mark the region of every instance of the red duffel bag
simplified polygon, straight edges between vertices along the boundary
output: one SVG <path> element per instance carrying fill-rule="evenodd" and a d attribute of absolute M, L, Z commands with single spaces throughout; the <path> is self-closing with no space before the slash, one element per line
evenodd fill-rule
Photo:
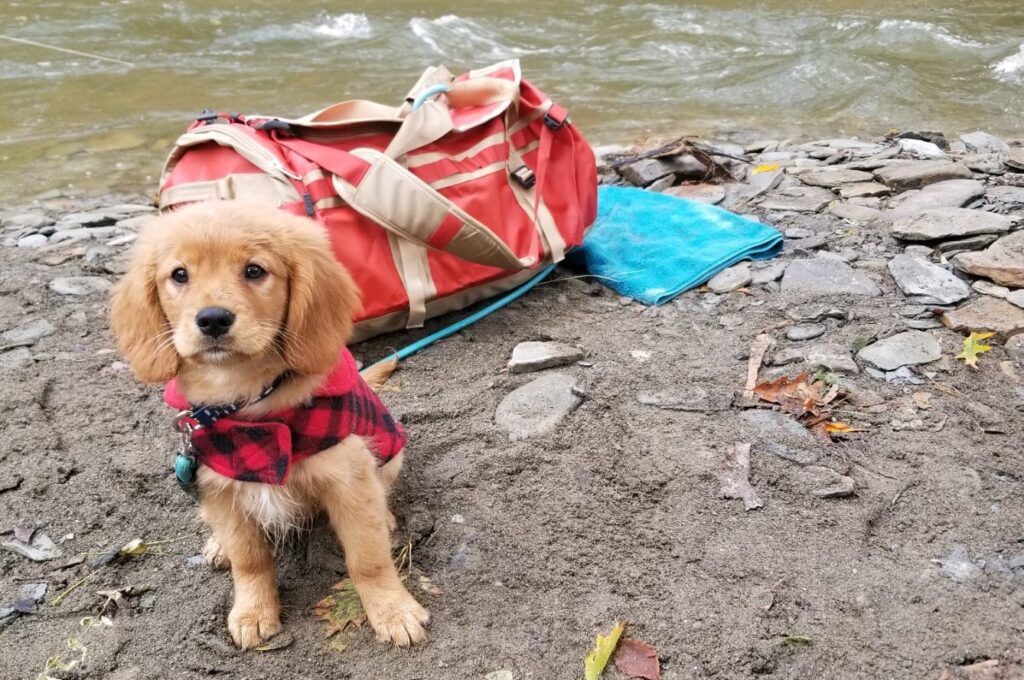
<path fill-rule="evenodd" d="M 519 61 L 509 61 L 454 77 L 443 67 L 429 69 L 397 108 L 361 100 L 345 101 L 299 119 L 212 113 L 202 116 L 179 138 L 163 169 L 159 198 L 161 210 L 200 200 L 235 199 L 259 201 L 317 220 L 328 228 L 335 256 L 349 269 L 363 293 L 363 308 L 357 316 L 355 341 L 403 328 L 421 326 L 425 320 L 518 286 L 545 264 L 562 260 L 566 250 L 579 244 L 596 215 L 596 172 L 593 151 L 569 120 L 567 111 L 521 77 Z"/>

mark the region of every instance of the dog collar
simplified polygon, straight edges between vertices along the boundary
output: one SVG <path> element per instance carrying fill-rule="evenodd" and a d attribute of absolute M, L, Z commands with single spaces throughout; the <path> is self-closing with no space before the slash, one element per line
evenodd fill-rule
<path fill-rule="evenodd" d="M 183 489 L 190 490 L 194 482 L 198 464 L 193 450 L 192 439 L 194 433 L 202 428 L 210 426 L 219 420 L 233 415 L 242 409 L 260 402 L 272 395 L 291 375 L 291 371 L 285 371 L 263 389 L 256 398 L 223 405 L 200 405 L 190 404 L 190 408 L 181 411 L 173 418 L 173 427 L 180 437 L 179 449 L 176 453 L 174 466 L 176 479 Z"/>

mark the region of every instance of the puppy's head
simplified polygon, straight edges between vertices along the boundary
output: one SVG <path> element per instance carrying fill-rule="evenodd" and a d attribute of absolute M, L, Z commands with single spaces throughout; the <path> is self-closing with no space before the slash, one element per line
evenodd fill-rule
<path fill-rule="evenodd" d="M 111 324 L 120 350 L 140 380 L 153 383 L 168 381 L 185 365 L 244 365 L 248 362 L 277 361 L 301 376 L 329 372 L 351 332 L 351 319 L 360 304 L 358 290 L 345 269 L 335 260 L 325 231 L 316 223 L 269 207 L 235 201 L 197 203 L 158 217 L 141 233 L 135 246 L 129 270 L 112 292 Z"/>

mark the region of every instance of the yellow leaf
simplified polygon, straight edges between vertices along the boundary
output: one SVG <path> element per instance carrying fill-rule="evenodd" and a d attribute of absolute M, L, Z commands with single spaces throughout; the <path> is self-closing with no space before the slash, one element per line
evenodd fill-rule
<path fill-rule="evenodd" d="M 842 434 L 863 431 L 862 429 L 855 428 L 845 423 L 839 422 L 831 422 L 825 424 L 825 431 L 831 434 Z"/>
<path fill-rule="evenodd" d="M 760 174 L 768 172 L 772 172 L 778 170 L 780 166 L 779 163 L 772 163 L 770 164 L 762 164 L 758 165 L 751 170 L 751 174 Z"/>
<path fill-rule="evenodd" d="M 587 655 L 584 662 L 585 680 L 597 680 L 602 674 L 609 660 L 617 645 L 625 625 L 619 621 L 608 636 L 597 636 L 595 647 Z"/>
<path fill-rule="evenodd" d="M 964 339 L 962 352 L 955 358 L 963 359 L 966 365 L 977 368 L 978 355 L 984 352 L 991 350 L 991 346 L 983 344 L 980 341 L 984 340 L 994 335 L 992 332 L 980 333 L 972 331 L 968 337 Z"/>

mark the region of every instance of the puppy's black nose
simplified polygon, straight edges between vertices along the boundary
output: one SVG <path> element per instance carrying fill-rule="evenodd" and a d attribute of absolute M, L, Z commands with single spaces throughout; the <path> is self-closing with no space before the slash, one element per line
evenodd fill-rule
<path fill-rule="evenodd" d="M 220 307 L 207 307 L 199 311 L 195 318 L 195 323 L 203 334 L 207 336 L 216 338 L 221 336 L 228 332 L 235 319 L 235 315 L 227 309 Z"/>

